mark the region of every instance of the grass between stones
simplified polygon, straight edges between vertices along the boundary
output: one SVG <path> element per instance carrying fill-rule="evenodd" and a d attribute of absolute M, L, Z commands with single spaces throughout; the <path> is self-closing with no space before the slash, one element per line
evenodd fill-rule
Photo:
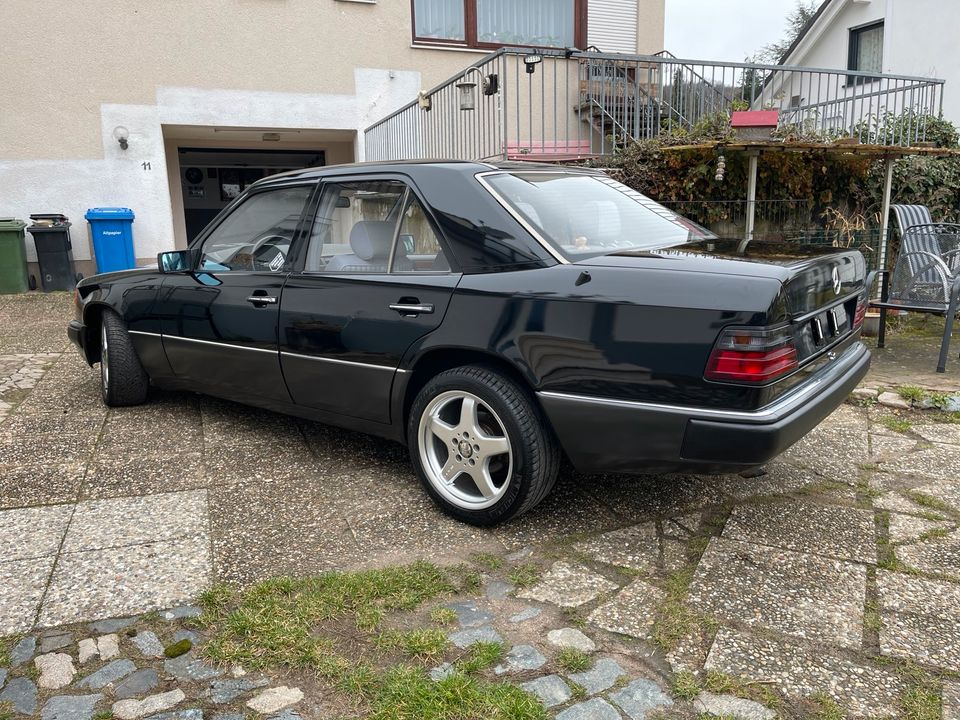
<path fill-rule="evenodd" d="M 887 415 L 878 418 L 877 422 L 892 431 L 903 433 L 909 432 L 912 428 L 912 423 L 908 420 L 891 415 Z"/>
<path fill-rule="evenodd" d="M 0 720 L 13 720 L 14 717 L 13 712 L 13 707 L 11 703 L 5 702 L 0 702 Z"/>
<path fill-rule="evenodd" d="M 281 578 L 264 581 L 240 593 L 221 585 L 204 593 L 199 600 L 205 611 L 198 622 L 210 635 L 202 651 L 213 661 L 240 664 L 250 669 L 286 669 L 311 673 L 334 690 L 346 704 L 361 707 L 372 720 L 436 720 L 471 717 L 511 720 L 540 720 L 548 717 L 539 701 L 512 683 L 491 681 L 480 674 L 502 658 L 505 650 L 500 643 L 478 643 L 454 657 L 443 630 L 422 627 L 422 621 L 413 622 L 409 619 L 422 605 L 470 584 L 470 572 L 462 569 L 443 570 L 429 563 L 421 562 L 406 566 L 356 572 L 333 572 L 306 579 Z M 452 672 L 440 681 L 431 680 L 427 667 L 446 657 L 452 661 Z M 429 616 L 449 620 L 449 616 L 434 607 Z M 410 627 L 397 627 L 406 619 Z"/>
<path fill-rule="evenodd" d="M 6 638 L 0 637 L 0 667 L 8 667 L 11 663 L 10 653 L 15 643 L 19 641 L 19 636 L 11 636 Z"/>
<path fill-rule="evenodd" d="M 566 673 L 577 673 L 582 672 L 591 667 L 592 661 L 589 655 L 582 651 L 572 648 L 564 648 L 559 652 L 554 661 L 557 666 Z"/>
<path fill-rule="evenodd" d="M 908 687 L 901 696 L 900 701 L 901 719 L 906 720 L 940 720 L 943 688 L 942 682 L 938 679 L 930 676 L 920 668 L 909 662 L 899 664 L 898 671 L 906 682 Z"/>
<path fill-rule="evenodd" d="M 531 586 L 538 581 L 541 573 L 541 568 L 537 565 L 533 563 L 521 563 L 512 568 L 508 576 L 510 580 L 519 588 L 526 588 Z"/>
<path fill-rule="evenodd" d="M 499 569 L 503 564 L 502 558 L 490 553 L 474 553 L 471 557 L 472 562 L 488 570 L 493 571 Z"/>

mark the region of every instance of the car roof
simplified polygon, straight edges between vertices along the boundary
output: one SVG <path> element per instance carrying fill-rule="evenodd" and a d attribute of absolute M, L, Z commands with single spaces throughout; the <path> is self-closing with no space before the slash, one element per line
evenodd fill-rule
<path fill-rule="evenodd" d="M 496 161 L 492 162 L 445 159 L 377 161 L 334 165 L 293 170 L 270 176 L 256 182 L 255 186 L 293 179 L 317 179 L 330 176 L 349 174 L 359 171 L 366 173 L 379 172 L 400 172 L 413 175 L 425 172 L 429 172 L 431 168 L 442 168 L 448 170 L 458 170 L 467 175 L 474 175 L 480 172 L 500 170 L 520 171 L 525 170 L 546 170 L 590 174 L 602 174 L 601 170 L 585 167 L 517 161 Z"/>

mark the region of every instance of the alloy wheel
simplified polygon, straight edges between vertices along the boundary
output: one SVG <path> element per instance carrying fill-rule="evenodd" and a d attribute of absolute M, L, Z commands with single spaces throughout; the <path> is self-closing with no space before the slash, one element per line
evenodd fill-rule
<path fill-rule="evenodd" d="M 513 451 L 503 423 L 491 407 L 477 396 L 467 391 L 454 390 L 442 393 L 432 399 L 422 413 L 418 432 L 420 459 L 428 480 L 437 492 L 454 505 L 465 509 L 476 510 L 487 508 L 495 504 L 504 496 L 511 482 L 513 470 Z"/>

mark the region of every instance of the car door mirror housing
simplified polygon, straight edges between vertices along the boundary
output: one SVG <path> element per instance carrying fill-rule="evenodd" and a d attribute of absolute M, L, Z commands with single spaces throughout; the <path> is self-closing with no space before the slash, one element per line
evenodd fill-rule
<path fill-rule="evenodd" d="M 192 271 L 193 267 L 194 254 L 189 250 L 179 250 L 175 251 L 162 252 L 158 254 L 158 267 L 162 273 L 174 273 Z"/>

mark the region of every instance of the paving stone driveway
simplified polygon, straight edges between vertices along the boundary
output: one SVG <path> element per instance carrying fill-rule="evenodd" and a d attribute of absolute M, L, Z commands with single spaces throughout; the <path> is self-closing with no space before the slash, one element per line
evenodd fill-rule
<path fill-rule="evenodd" d="M 386 564 L 419 558 L 451 562 L 481 551 L 504 554 L 530 547 L 547 574 L 518 597 L 574 609 L 591 626 L 635 641 L 648 658 L 656 619 L 667 601 L 664 580 L 686 571 L 688 583 L 682 607 L 711 620 L 680 638 L 666 658 L 673 671 L 712 669 L 770 684 L 797 698 L 826 692 L 857 717 L 895 714 L 906 681 L 883 659 L 910 659 L 929 672 L 960 671 L 960 427 L 914 416 L 913 426 L 893 426 L 882 408 L 845 406 L 758 477 L 720 476 L 563 477 L 555 493 L 535 512 L 504 527 L 483 531 L 450 521 L 431 506 L 413 476 L 401 446 L 192 394 L 158 393 L 143 407 L 107 411 L 99 401 L 97 376 L 63 340 L 69 297 L 33 295 L 0 299 L 0 636 L 42 626 L 137 613 L 188 601 L 213 580 L 246 583 L 267 576 Z"/>

